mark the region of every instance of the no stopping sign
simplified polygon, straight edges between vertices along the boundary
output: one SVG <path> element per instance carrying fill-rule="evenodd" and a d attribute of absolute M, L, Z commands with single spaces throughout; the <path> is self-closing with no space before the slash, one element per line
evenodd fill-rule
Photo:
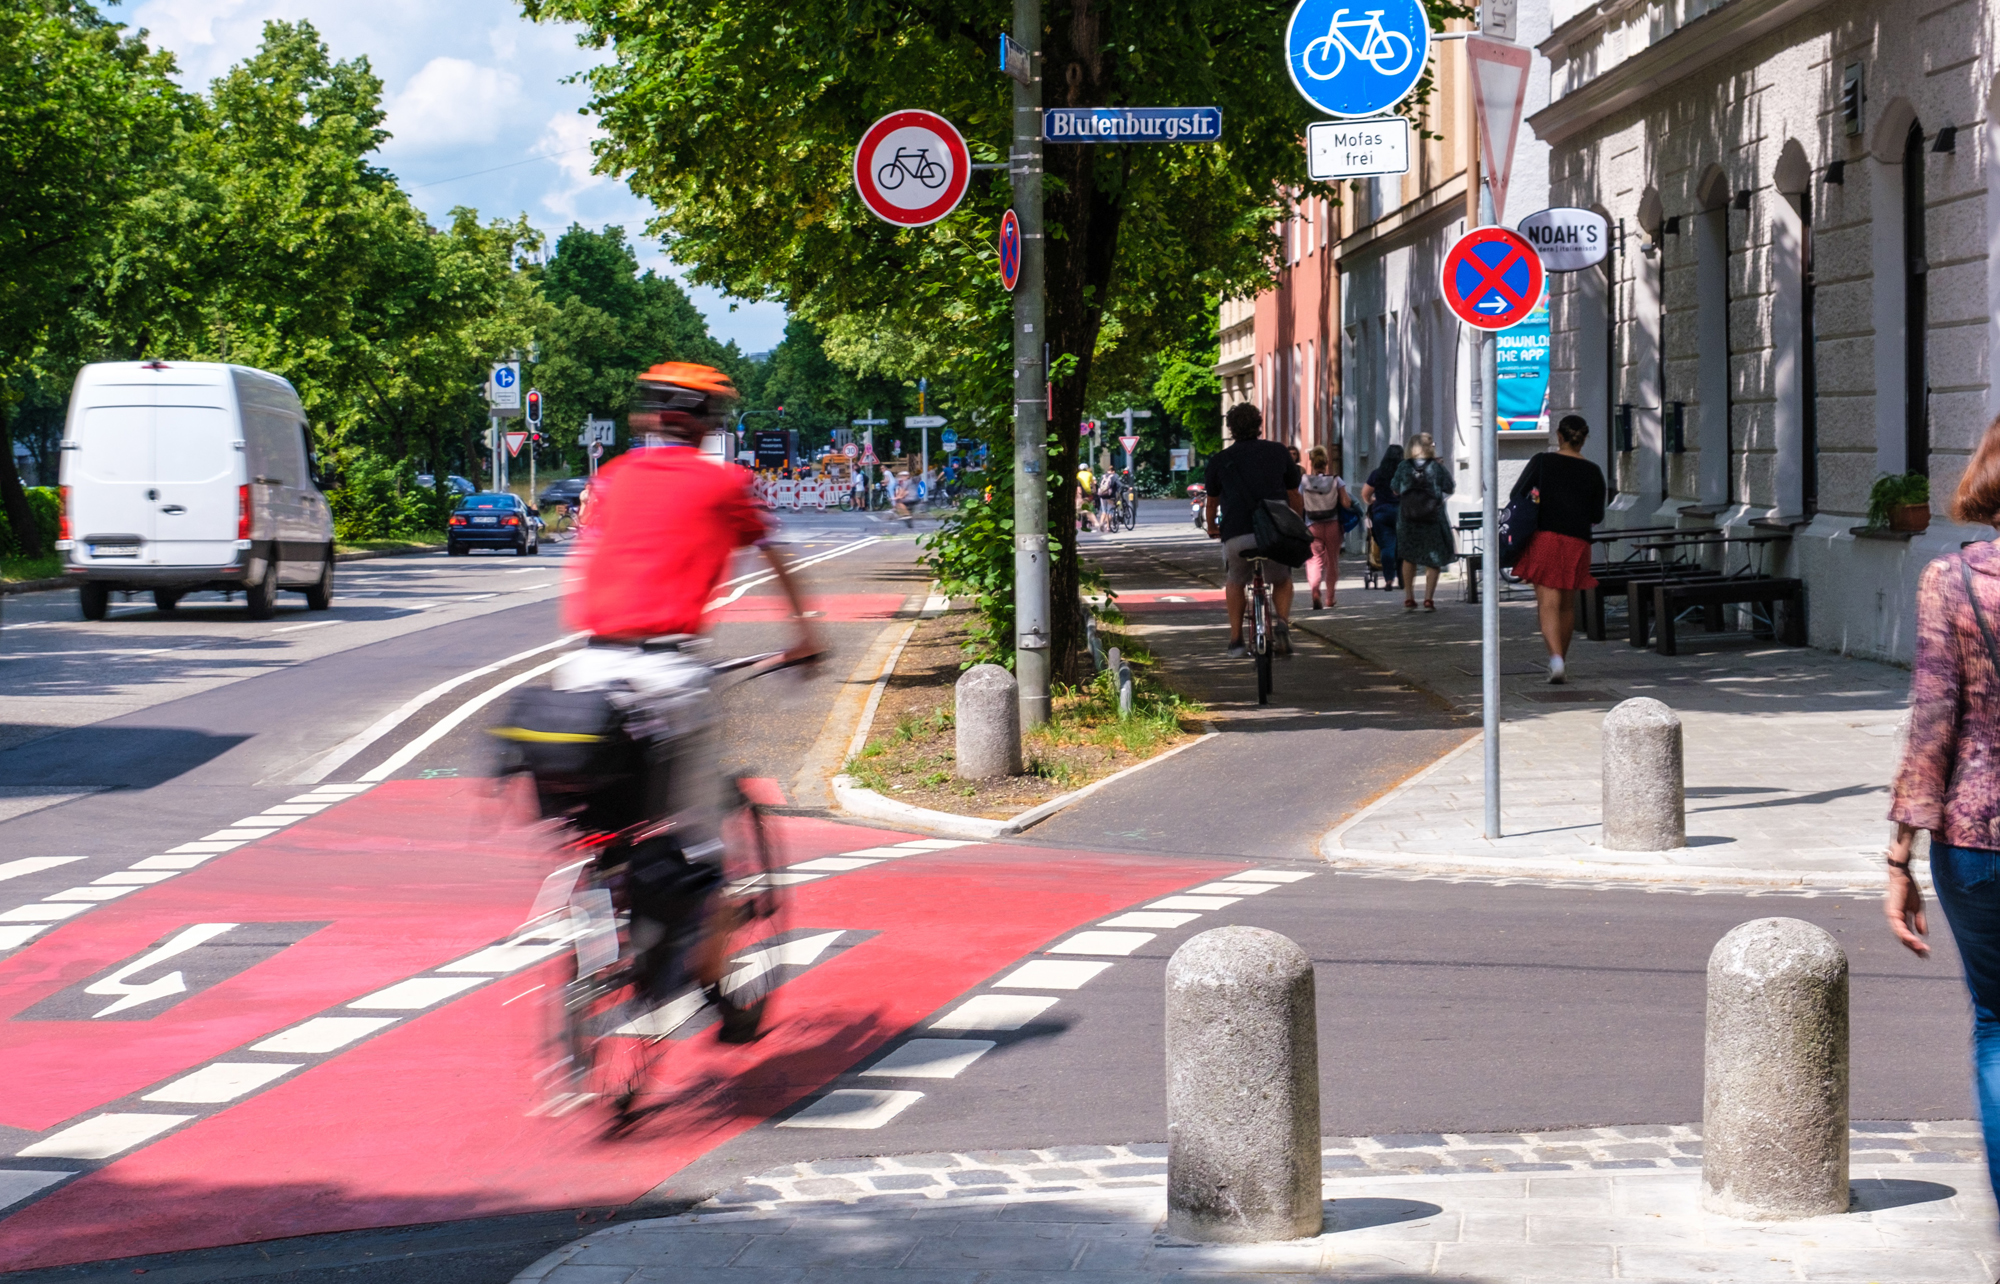
<path fill-rule="evenodd" d="M 971 172 L 969 153 L 961 135 L 951 123 L 932 111 L 901 110 L 882 117 L 865 132 L 853 158 L 856 189 L 870 211 L 889 223 L 910 227 L 924 226 L 942 219 L 954 209 L 966 192 Z"/>

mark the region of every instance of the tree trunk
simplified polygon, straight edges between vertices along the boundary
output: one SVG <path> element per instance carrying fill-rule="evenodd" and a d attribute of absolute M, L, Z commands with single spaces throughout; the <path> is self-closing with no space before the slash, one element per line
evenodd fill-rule
<path fill-rule="evenodd" d="M 1069 682 L 1081 681 L 1084 643 L 1076 521 L 1079 499 L 1074 477 L 1081 461 L 1079 427 L 1086 406 L 1090 373 L 1123 212 L 1120 200 L 1099 190 L 1098 165 L 1117 162 L 1111 144 L 1054 144 L 1045 148 L 1046 303 L 1045 322 L 1052 361 L 1071 355 L 1076 363 L 1066 377 L 1053 380 L 1047 473 L 1053 484 L 1048 515 L 1059 546 L 1050 563 L 1052 677 Z M 1109 87 L 1103 84 L 1100 19 L 1091 0 L 1076 0 L 1066 18 L 1051 21 L 1045 50 L 1044 103 L 1048 107 L 1102 105 Z"/>
<path fill-rule="evenodd" d="M 41 531 L 27 500 L 23 486 L 14 463 L 10 415 L 4 399 L 0 399 L 0 500 L 22 554 L 27 557 L 40 557 L 48 551 L 47 532 Z"/>

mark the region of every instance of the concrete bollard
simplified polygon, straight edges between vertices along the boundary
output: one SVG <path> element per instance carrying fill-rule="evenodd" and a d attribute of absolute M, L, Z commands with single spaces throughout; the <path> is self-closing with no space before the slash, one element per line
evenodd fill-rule
<path fill-rule="evenodd" d="M 1686 846 L 1682 726 L 1673 710 L 1658 700 L 1641 697 L 1622 701 L 1607 714 L 1602 725 L 1602 847 L 1618 851 L 1666 851 Z"/>
<path fill-rule="evenodd" d="M 1791 918 L 1765 918 L 1733 928 L 1714 948 L 1708 965 L 1705 1070 L 1702 1206 L 1712 1213 L 1753 1220 L 1779 1220 L 1845 1212 L 1849 1203 L 1849 974 L 1847 958 L 1833 937 L 1818 926 Z"/>
<path fill-rule="evenodd" d="M 1321 1229 L 1320 1127 L 1314 979 L 1311 960 L 1299 946 L 1282 935 L 1259 928 L 1232 926 L 1201 932 L 1176 949 L 1167 969 L 1166 1022 L 1168 1137 L 1168 1232 L 1183 1239 L 1212 1242 L 1275 1241 L 1318 1235 Z"/>
<path fill-rule="evenodd" d="M 1002 666 L 987 663 L 974 666 L 961 675 L 955 686 L 956 774 L 959 778 L 976 779 L 1022 774 L 1018 685 L 1014 676 Z"/>

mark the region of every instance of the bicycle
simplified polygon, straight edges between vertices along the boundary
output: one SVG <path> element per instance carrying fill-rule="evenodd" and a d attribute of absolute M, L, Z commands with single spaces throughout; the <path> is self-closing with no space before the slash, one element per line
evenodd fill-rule
<path fill-rule="evenodd" d="M 534 1072 L 549 1114 L 566 1114 L 595 1102 L 607 1103 L 612 1116 L 606 1135 L 621 1136 L 669 1103 L 657 1099 L 658 1068 L 674 1035 L 705 1029 L 704 1010 L 718 1006 L 727 1031 L 732 1016 L 753 1025 L 762 1020 L 779 979 L 778 964 L 751 947 L 782 936 L 785 901 L 775 841 L 764 808 L 747 796 L 740 777 L 726 784 L 722 869 L 714 887 L 687 896 L 691 911 L 663 942 L 636 949 L 632 939 L 634 872 L 631 857 L 662 828 L 650 818 L 608 833 L 571 825 L 568 849 L 585 854 L 546 877 L 517 943 L 540 941 L 558 949 L 546 966 L 543 1052 Z M 712 990 L 701 983 L 693 953 L 715 935 L 721 936 L 725 974 Z M 717 676 L 743 670 L 745 679 L 791 667 L 777 652 L 707 666 Z M 533 735 L 503 728 L 502 736 Z"/>
<path fill-rule="evenodd" d="M 1275 647 L 1275 614 L 1268 583 L 1263 572 L 1266 559 L 1253 553 L 1245 555 L 1253 569 L 1248 591 L 1246 630 L 1250 650 L 1255 661 L 1258 705 L 1268 705 L 1273 685 L 1273 658 Z"/>
<path fill-rule="evenodd" d="M 885 190 L 895 190 L 900 187 L 905 177 L 913 178 L 926 189 L 936 189 L 944 185 L 948 177 L 948 172 L 943 164 L 928 158 L 926 148 L 912 150 L 898 147 L 892 160 L 883 164 L 877 171 L 878 184 Z M 914 160 L 914 169 L 908 162 Z"/>
<path fill-rule="evenodd" d="M 1114 526 L 1120 524 L 1128 531 L 1136 530 L 1137 520 L 1136 493 L 1128 488 L 1119 496 L 1117 509 L 1115 515 Z"/>
<path fill-rule="evenodd" d="M 573 509 L 568 503 L 554 505 L 554 514 L 544 518 L 545 532 L 550 539 L 560 540 L 574 533 L 576 525 Z"/>
<path fill-rule="evenodd" d="M 1342 17 L 1350 11 L 1343 7 L 1335 11 L 1327 34 L 1307 44 L 1303 52 L 1302 69 L 1309 78 L 1319 81 L 1331 80 L 1340 75 L 1350 54 L 1371 65 L 1378 74 L 1386 77 L 1399 75 L 1408 67 L 1414 55 L 1414 43 L 1401 32 L 1385 30 L 1381 21 L 1384 10 L 1367 11 L 1368 20 L 1355 19 L 1343 22 Z M 1344 32 L 1355 27 L 1366 31 L 1363 45 L 1357 47 Z M 1322 64 L 1329 57 L 1334 59 L 1332 67 L 1324 72 L 1315 69 L 1316 57 Z M 1393 66 L 1384 65 L 1392 59 L 1393 48 L 1399 42 L 1403 52 Z"/>

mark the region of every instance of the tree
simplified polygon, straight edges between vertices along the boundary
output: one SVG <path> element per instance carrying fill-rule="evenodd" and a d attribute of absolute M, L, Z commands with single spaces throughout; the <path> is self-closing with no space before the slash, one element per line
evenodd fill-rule
<path fill-rule="evenodd" d="M 826 326 L 843 317 L 893 318 L 907 336 L 954 325 L 963 359 L 986 366 L 988 380 L 965 379 L 963 392 L 982 386 L 998 446 L 1008 337 L 1005 304 L 992 263 L 994 226 L 1009 197 L 1002 182 L 980 177 L 959 213 L 925 230 L 893 229 L 864 212 L 847 173 L 853 149 L 867 124 L 896 107 L 936 109 L 959 125 L 980 161 L 1001 158 L 1011 129 L 1007 81 L 995 71 L 996 17 L 991 7 L 950 0 L 860 6 L 821 0 L 705 0 L 636 9 L 620 0 L 523 0 L 529 17 L 582 22 L 586 43 L 615 50 L 615 60 L 590 73 L 606 134 L 598 162 L 661 207 L 656 227 L 695 278 L 742 297 L 782 297 L 800 317 Z M 1091 0 L 1051 0 L 1044 8 L 1043 106 L 1220 105 L 1229 139 L 1226 145 L 1051 145 L 1046 153 L 1047 333 L 1056 361 L 1048 476 L 1074 472 L 1078 430 L 1107 318 L 1116 317 L 1121 344 L 1164 348 L 1198 300 L 1253 288 L 1269 274 L 1280 191 L 1310 187 L 1300 140 L 1311 115 L 1286 78 L 1282 42 L 1287 1 L 1139 0 L 1113 7 Z M 1075 673 L 1081 637 L 1072 493 L 1052 487 L 1054 658 L 1059 673 Z"/>
<path fill-rule="evenodd" d="M 0 375 L 11 377 L 82 292 L 79 285 L 106 229 L 121 216 L 121 206 L 142 190 L 151 158 L 166 141 L 184 98 L 169 78 L 171 56 L 153 52 L 79 0 L 0 0 Z M 26 554 L 41 554 L 46 536 L 34 521 L 14 465 L 7 399 L 0 397 L 0 502 Z"/>

